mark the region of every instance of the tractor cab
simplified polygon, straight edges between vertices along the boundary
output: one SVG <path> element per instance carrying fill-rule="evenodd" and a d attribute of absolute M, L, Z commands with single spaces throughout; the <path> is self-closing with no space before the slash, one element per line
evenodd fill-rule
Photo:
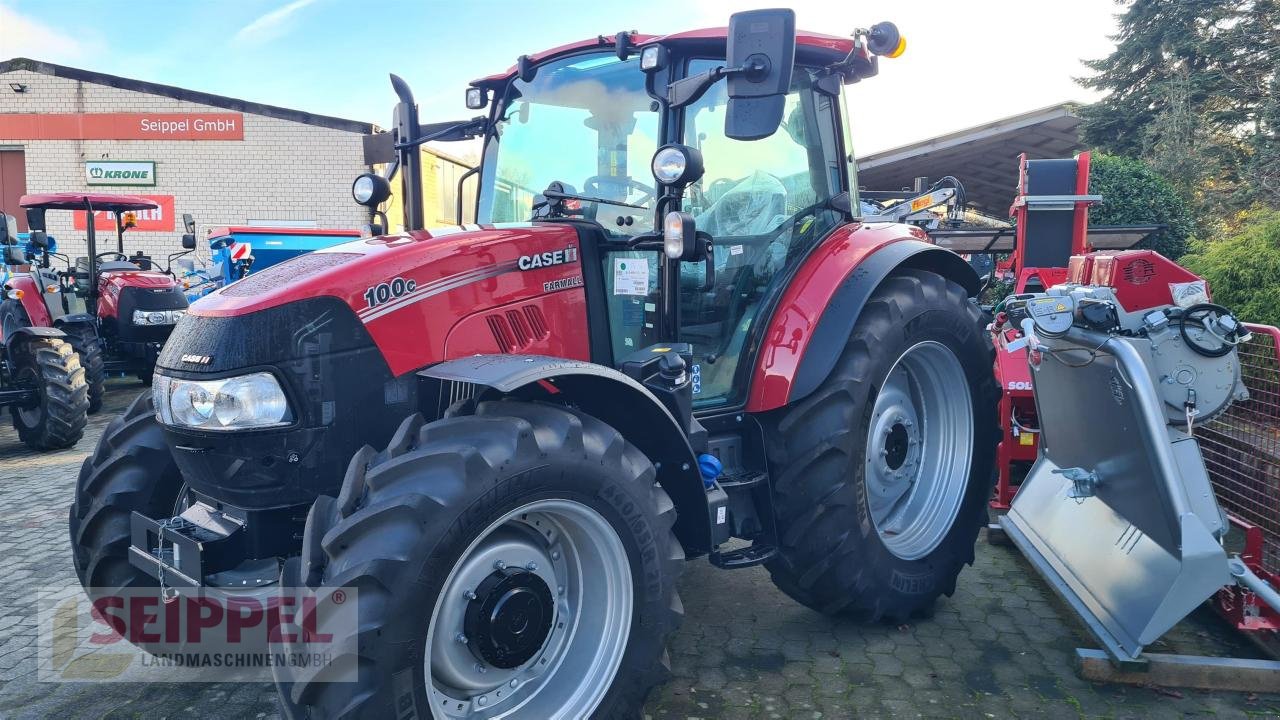
<path fill-rule="evenodd" d="M 469 109 L 488 108 L 488 115 L 460 123 L 418 126 L 409 88 L 394 78 L 400 101 L 394 147 L 402 149 L 429 140 L 484 139 L 476 217 L 484 226 L 557 220 L 581 227 L 585 286 L 597 288 L 599 333 L 593 333 L 592 360 L 618 366 L 631 354 L 655 343 L 677 341 L 690 345 L 695 407 L 710 408 L 742 403 L 748 382 L 742 374 L 761 315 L 767 318 L 800 264 L 828 233 L 857 216 L 855 169 L 842 97 L 846 85 L 877 73 L 877 53 L 894 56 L 902 44 L 895 28 L 885 23 L 846 39 L 796 31 L 781 14 L 748 42 L 726 42 L 723 27 L 656 37 L 629 33 L 577 43 L 519 59 L 513 69 L 474 81 L 466 94 Z M 367 173 L 356 180 L 356 200 L 373 207 L 384 197 L 387 180 Z M 394 163 L 415 185 L 416 153 L 407 153 Z M 412 228 L 422 214 L 412 201 L 406 204 L 407 226 Z M 412 200 L 421 194 L 410 186 L 405 192 Z"/>

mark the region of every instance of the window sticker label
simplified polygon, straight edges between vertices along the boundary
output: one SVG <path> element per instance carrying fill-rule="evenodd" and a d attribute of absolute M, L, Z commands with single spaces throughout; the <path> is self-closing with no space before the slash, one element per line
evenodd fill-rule
<path fill-rule="evenodd" d="M 696 395 L 701 393 L 702 389 L 702 382 L 700 364 L 694 364 L 691 368 L 691 374 L 692 394 Z"/>
<path fill-rule="evenodd" d="M 634 258 L 614 258 L 614 295 L 621 295 L 644 296 L 648 294 L 649 282 L 649 268 L 646 260 Z"/>

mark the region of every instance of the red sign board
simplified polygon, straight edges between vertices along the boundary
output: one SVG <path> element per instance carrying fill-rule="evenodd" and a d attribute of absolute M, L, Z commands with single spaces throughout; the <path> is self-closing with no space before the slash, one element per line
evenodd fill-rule
<path fill-rule="evenodd" d="M 131 231 L 173 232 L 175 228 L 174 209 L 174 195 L 140 195 L 159 204 L 160 208 L 133 211 L 137 218 L 137 224 Z M 96 230 L 114 230 L 116 225 L 115 213 L 107 211 L 94 211 L 94 225 Z M 75 230 L 86 230 L 85 211 L 74 211 L 73 226 Z"/>
<path fill-rule="evenodd" d="M 63 114 L 35 113 L 0 113 L 0 138 L 34 140 L 197 140 L 236 141 L 244 139 L 243 115 L 239 113 L 67 113 Z"/>

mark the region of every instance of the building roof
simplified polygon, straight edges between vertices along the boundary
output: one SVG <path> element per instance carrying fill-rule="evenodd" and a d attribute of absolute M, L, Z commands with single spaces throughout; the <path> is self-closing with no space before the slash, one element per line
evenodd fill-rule
<path fill-rule="evenodd" d="M 968 203 L 989 214 L 1005 217 L 1015 196 L 1018 176 L 1018 154 L 1026 152 L 1031 159 L 1068 158 L 1085 148 L 1078 131 L 1079 120 L 1072 104 L 1064 103 L 1012 116 L 982 125 L 858 158 L 858 181 L 860 186 L 870 190 L 894 190 L 911 187 L 915 177 L 927 177 L 932 182 L 946 175 L 957 177 L 965 187 Z"/>
<path fill-rule="evenodd" d="M 274 118 L 336 130 L 369 135 L 376 127 L 370 123 L 322 115 L 171 86 L 70 67 L 27 58 L 19 57 L 0 61 L 0 74 L 21 70 L 186 101 L 234 111 Z"/>

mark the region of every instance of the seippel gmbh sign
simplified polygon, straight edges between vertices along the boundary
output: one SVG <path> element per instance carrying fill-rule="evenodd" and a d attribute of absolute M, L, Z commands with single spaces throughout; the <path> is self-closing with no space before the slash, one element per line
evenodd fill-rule
<path fill-rule="evenodd" d="M 155 172 L 155 161 L 85 161 L 86 183 L 91 186 L 152 186 L 156 185 Z"/>

